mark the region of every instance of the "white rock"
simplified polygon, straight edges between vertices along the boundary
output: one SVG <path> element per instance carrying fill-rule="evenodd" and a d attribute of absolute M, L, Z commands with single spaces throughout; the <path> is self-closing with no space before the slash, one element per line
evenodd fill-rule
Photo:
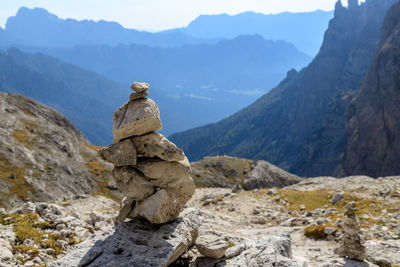
<path fill-rule="evenodd" d="M 148 133 L 157 131 L 162 129 L 162 125 L 160 119 L 160 115 L 157 104 L 151 99 L 143 98 L 145 99 L 139 99 L 134 101 L 130 101 L 126 103 L 116 111 L 114 113 L 113 126 L 114 144 L 125 138 L 137 135 L 143 135 Z"/>
<path fill-rule="evenodd" d="M 173 187 L 183 179 L 190 177 L 190 165 L 186 157 L 183 161 L 178 162 L 166 161 L 158 159 L 150 159 L 138 160 L 136 167 L 141 172 L 147 177 L 151 179 L 151 184 L 158 187 L 162 188 L 167 187 Z"/>
<path fill-rule="evenodd" d="M 135 82 L 131 85 L 131 89 L 138 93 L 143 92 L 149 89 L 150 85 L 148 83 L 142 82 Z"/>
<path fill-rule="evenodd" d="M 122 194 L 131 199 L 142 200 L 154 193 L 154 189 L 152 184 L 142 174 L 138 172 L 132 167 L 116 167 L 112 172 L 116 183 Z"/>
<path fill-rule="evenodd" d="M 130 266 L 155 266 L 166 267 L 186 251 L 189 247 L 193 245 L 197 237 L 197 231 L 203 220 L 200 210 L 192 208 L 184 211 L 180 217 L 174 222 L 160 226 L 137 220 L 132 220 L 121 224 L 110 230 L 105 231 L 88 239 L 80 244 L 66 255 L 49 266 L 53 267 L 100 266 L 111 266 L 115 267 Z"/>
<path fill-rule="evenodd" d="M 179 214 L 184 207 L 187 202 L 191 197 L 194 193 L 195 187 L 193 180 L 189 177 L 176 184 L 176 188 L 168 188 L 162 189 L 158 191 L 154 194 L 146 199 L 136 207 L 128 217 L 131 218 L 135 218 L 139 216 L 145 218 L 149 221 L 153 223 L 160 224 L 164 223 L 169 222 L 177 218 Z"/>
<path fill-rule="evenodd" d="M 34 203 L 30 202 L 26 202 L 22 207 L 22 213 L 24 214 L 35 213 L 36 211 L 36 205 Z"/>
<path fill-rule="evenodd" d="M 138 155 L 150 158 L 157 157 L 164 160 L 169 161 L 180 161 L 185 160 L 185 156 L 182 150 L 180 149 L 174 144 L 162 135 L 158 133 L 150 133 L 145 135 L 134 137 L 133 136 L 132 141 L 137 151 Z"/>
<path fill-rule="evenodd" d="M 219 259 L 223 257 L 224 256 L 226 251 L 229 247 L 229 244 L 224 240 L 217 236 L 211 235 L 201 235 L 196 241 L 196 247 L 201 254 L 209 258 Z"/>
<path fill-rule="evenodd" d="M 128 139 L 98 150 L 98 153 L 102 159 L 111 163 L 115 166 L 119 167 L 124 166 L 132 166 L 136 165 L 136 151 L 131 140 Z"/>

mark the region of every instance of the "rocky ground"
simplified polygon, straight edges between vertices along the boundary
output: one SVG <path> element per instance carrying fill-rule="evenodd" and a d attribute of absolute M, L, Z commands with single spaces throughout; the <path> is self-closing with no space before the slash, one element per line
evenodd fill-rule
<path fill-rule="evenodd" d="M 231 189 L 211 188 L 197 189 L 195 194 L 188 204 L 189 207 L 199 207 L 204 219 L 200 227 L 197 243 L 176 262 L 171 266 L 268 266 L 268 262 L 273 255 L 278 258 L 279 266 L 398 266 L 400 262 L 400 176 L 376 179 L 358 176 L 341 179 L 326 177 L 307 179 L 297 184 L 281 189 L 271 188 L 233 193 Z M 10 211 L 1 210 L 0 221 L 1 266 L 44 266 L 63 256 L 83 241 L 110 230 L 113 226 L 112 220 L 117 212 L 118 204 L 110 199 L 99 196 L 84 195 L 79 198 L 54 204 L 40 203 L 27 203 L 21 208 Z M 342 228 L 345 203 L 355 201 L 359 222 L 367 248 L 368 260 L 362 263 L 338 257 L 333 251 L 338 246 Z M 211 258 L 225 256 L 219 260 Z M 207 256 L 202 256 L 199 250 Z"/>

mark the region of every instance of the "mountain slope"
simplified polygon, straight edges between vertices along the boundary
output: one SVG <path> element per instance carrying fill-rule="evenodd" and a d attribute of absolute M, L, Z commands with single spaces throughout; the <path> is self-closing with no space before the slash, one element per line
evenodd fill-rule
<path fill-rule="evenodd" d="M 95 192 L 110 196 L 114 194 L 108 191 L 105 187 L 111 174 L 111 168 L 97 156 L 96 150 L 79 130 L 60 113 L 23 96 L 0 92 L 0 206 L 10 208 L 27 201 L 54 201 Z"/>
<path fill-rule="evenodd" d="M 216 15 L 201 15 L 193 21 L 186 27 L 178 30 L 181 32 L 200 38 L 226 38 L 230 39 L 240 35 L 251 34 L 261 34 L 265 39 L 276 40 L 284 40 L 292 43 L 301 50 L 311 55 L 317 54 L 321 44 L 323 35 L 328 25 L 329 20 L 334 16 L 332 11 L 327 12 L 319 10 L 318 11 L 299 13 L 291 13 L 287 12 L 283 13 L 267 15 L 251 12 L 247 12 L 232 16 L 226 14 Z"/>
<path fill-rule="evenodd" d="M 216 41 L 192 37 L 180 32 L 165 33 L 161 34 L 145 32 L 125 28 L 115 22 L 100 21 L 96 22 L 87 20 L 79 21 L 72 19 L 61 19 L 42 8 L 36 8 L 32 9 L 21 7 L 15 16 L 8 18 L 5 29 L 8 34 L 13 37 L 19 39 L 18 45 L 24 45 L 50 47 L 72 47 L 76 45 L 110 45 L 127 44 L 134 43 L 160 47 L 176 47 L 185 44 L 207 43 L 208 42 L 212 43 Z"/>
<path fill-rule="evenodd" d="M 154 89 L 150 95 L 156 100 L 165 119 L 165 126 L 163 130 L 165 134 L 181 131 L 222 119 L 251 103 L 282 79 L 289 68 L 300 68 L 309 62 L 310 58 L 298 50 L 291 44 L 281 41 L 269 41 L 257 35 L 238 37 L 232 40 L 224 40 L 212 45 L 188 45 L 178 48 L 163 49 L 139 45 L 120 45 L 115 47 L 103 46 L 79 46 L 72 48 L 55 49 L 47 48 L 25 48 L 26 51 L 40 52 L 57 57 L 64 61 L 98 72 L 113 80 L 128 84 L 135 80 L 149 82 Z"/>
<path fill-rule="evenodd" d="M 391 8 L 386 16 L 382 31 L 380 44 L 367 75 L 355 97 L 350 103 L 346 121 L 347 143 L 345 154 L 341 165 L 339 168 L 339 175 L 344 175 L 363 174 L 375 177 L 395 175 L 400 173 L 400 97 L 400 3 L 397 3 Z"/>
<path fill-rule="evenodd" d="M 356 89 L 368 68 L 379 39 L 379 33 L 385 13 L 393 3 L 398 2 L 393 0 L 368 0 L 360 6 L 353 4 L 348 10 L 338 2 L 335 9 L 335 17 L 330 23 L 324 38 L 324 42 L 319 53 L 309 66 L 297 73 L 293 71 L 288 73 L 288 77 L 269 93 L 264 96 L 251 105 L 232 116 L 218 123 L 209 125 L 171 136 L 172 140 L 184 150 L 191 160 L 196 160 L 208 155 L 223 153 L 234 156 L 256 159 L 264 159 L 295 174 L 305 176 L 331 175 L 337 166 L 340 156 L 344 149 L 344 129 L 346 101 L 348 92 Z"/>
<path fill-rule="evenodd" d="M 107 144 L 111 142 L 112 138 L 111 134 L 113 110 L 123 102 L 122 86 L 108 80 L 102 76 L 62 62 L 54 58 L 39 54 L 32 55 L 24 53 L 16 49 L 11 49 L 6 52 L 0 52 L 0 68 L 2 71 L 0 77 L 0 91 L 23 94 L 52 107 L 63 113 L 85 133 L 91 141 L 97 144 Z"/>

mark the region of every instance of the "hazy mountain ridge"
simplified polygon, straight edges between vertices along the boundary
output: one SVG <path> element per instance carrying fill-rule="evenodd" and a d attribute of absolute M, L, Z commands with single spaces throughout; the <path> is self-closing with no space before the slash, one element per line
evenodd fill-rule
<path fill-rule="evenodd" d="M 111 131 L 112 127 L 112 117 L 113 111 L 123 100 L 122 94 L 123 90 L 121 85 L 115 83 L 96 73 L 91 72 L 63 62 L 57 59 L 45 55 L 37 54 L 33 55 L 24 53 L 16 49 L 11 49 L 6 52 L 0 52 L 0 68 L 4 70 L 0 76 L 0 91 L 22 94 L 31 97 L 60 111 L 75 123 L 91 140 L 97 144 L 108 144 L 112 139 Z"/>
<path fill-rule="evenodd" d="M 400 3 L 396 3 L 389 11 L 385 18 L 382 30 L 380 43 L 370 68 L 360 88 L 355 96 L 350 103 L 346 119 L 346 148 L 344 157 L 338 169 L 338 173 L 343 176 L 357 174 L 367 174 L 374 177 L 394 175 L 400 173 L 400 164 L 399 160 L 400 156 L 400 109 L 399 105 L 400 99 L 400 7 Z"/>
<path fill-rule="evenodd" d="M 39 8 L 32 9 L 21 7 L 15 16 L 8 18 L 5 29 L 8 35 L 15 38 L 14 44 L 21 45 L 52 47 L 72 47 L 78 45 L 109 45 L 114 46 L 120 44 L 126 44 L 135 43 L 158 47 L 176 47 L 185 44 L 208 43 L 212 43 L 216 41 L 192 37 L 180 32 L 175 32 L 168 34 L 159 34 L 123 28 L 119 23 L 101 20 L 97 22 L 90 20 L 61 19 L 55 15 L 50 13 L 45 9 Z"/>
<path fill-rule="evenodd" d="M 200 38 L 226 38 L 230 39 L 239 35 L 250 34 L 261 34 L 265 39 L 278 40 L 284 40 L 292 43 L 301 50 L 311 55 L 315 55 L 318 51 L 322 42 L 322 36 L 328 25 L 329 20 L 333 17 L 333 11 L 317 11 L 297 13 L 286 12 L 275 14 L 264 14 L 252 12 L 246 12 L 231 16 L 226 14 L 214 15 L 202 15 L 198 17 L 187 26 L 183 28 L 170 30 L 165 32 L 177 31 Z"/>
<path fill-rule="evenodd" d="M 366 73 L 379 39 L 379 34 L 384 16 L 391 5 L 397 1 L 388 0 L 384 1 L 368 0 L 360 6 L 354 3 L 346 10 L 339 1 L 336 6 L 334 19 L 329 24 L 320 52 L 309 66 L 298 73 L 290 72 L 287 77 L 280 85 L 248 107 L 221 122 L 198 128 L 172 136 L 171 139 L 185 151 L 192 161 L 207 156 L 225 153 L 229 155 L 255 159 L 264 159 L 296 174 L 305 176 L 332 175 L 344 150 L 344 135 L 345 112 L 347 93 L 355 90 Z"/>
<path fill-rule="evenodd" d="M 152 97 L 156 100 L 165 119 L 165 125 L 163 132 L 167 134 L 184 130 L 221 119 L 235 112 L 246 105 L 251 103 L 279 81 L 290 67 L 300 68 L 309 62 L 310 57 L 296 49 L 293 45 L 282 41 L 269 41 L 257 35 L 238 37 L 232 40 L 224 40 L 212 45 L 207 44 L 199 45 L 188 45 L 178 48 L 152 48 L 147 46 L 132 44 L 113 47 L 107 46 L 79 46 L 72 48 L 25 48 L 25 51 L 39 52 L 57 57 L 64 61 L 101 73 L 110 79 L 129 85 L 133 80 L 150 82 L 152 89 Z"/>

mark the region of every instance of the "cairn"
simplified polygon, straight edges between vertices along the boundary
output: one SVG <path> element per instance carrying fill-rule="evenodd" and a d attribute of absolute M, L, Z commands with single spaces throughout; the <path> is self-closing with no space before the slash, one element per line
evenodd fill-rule
<path fill-rule="evenodd" d="M 125 197 L 121 204 L 121 208 L 115 221 L 116 225 L 127 219 L 145 218 L 152 223 L 159 224 L 170 222 L 176 219 L 186 203 L 194 193 L 195 186 L 190 174 L 190 164 L 182 150 L 162 135 L 155 132 L 163 129 L 157 104 L 152 99 L 146 98 L 148 94 L 149 84 L 145 83 L 134 82 L 131 87 L 136 92 L 130 95 L 130 100 L 121 107 L 115 111 L 113 119 L 113 128 L 114 144 L 99 150 L 99 155 L 105 160 L 114 165 L 113 176 L 118 188 Z"/>
<path fill-rule="evenodd" d="M 344 232 L 341 237 L 341 243 L 339 248 L 335 249 L 335 253 L 342 257 L 347 257 L 347 258 L 361 261 L 365 260 L 366 256 L 366 249 L 363 243 L 364 243 L 360 235 L 360 229 L 357 221 L 356 214 L 356 210 L 353 202 L 346 203 L 346 210 L 344 220 Z"/>

